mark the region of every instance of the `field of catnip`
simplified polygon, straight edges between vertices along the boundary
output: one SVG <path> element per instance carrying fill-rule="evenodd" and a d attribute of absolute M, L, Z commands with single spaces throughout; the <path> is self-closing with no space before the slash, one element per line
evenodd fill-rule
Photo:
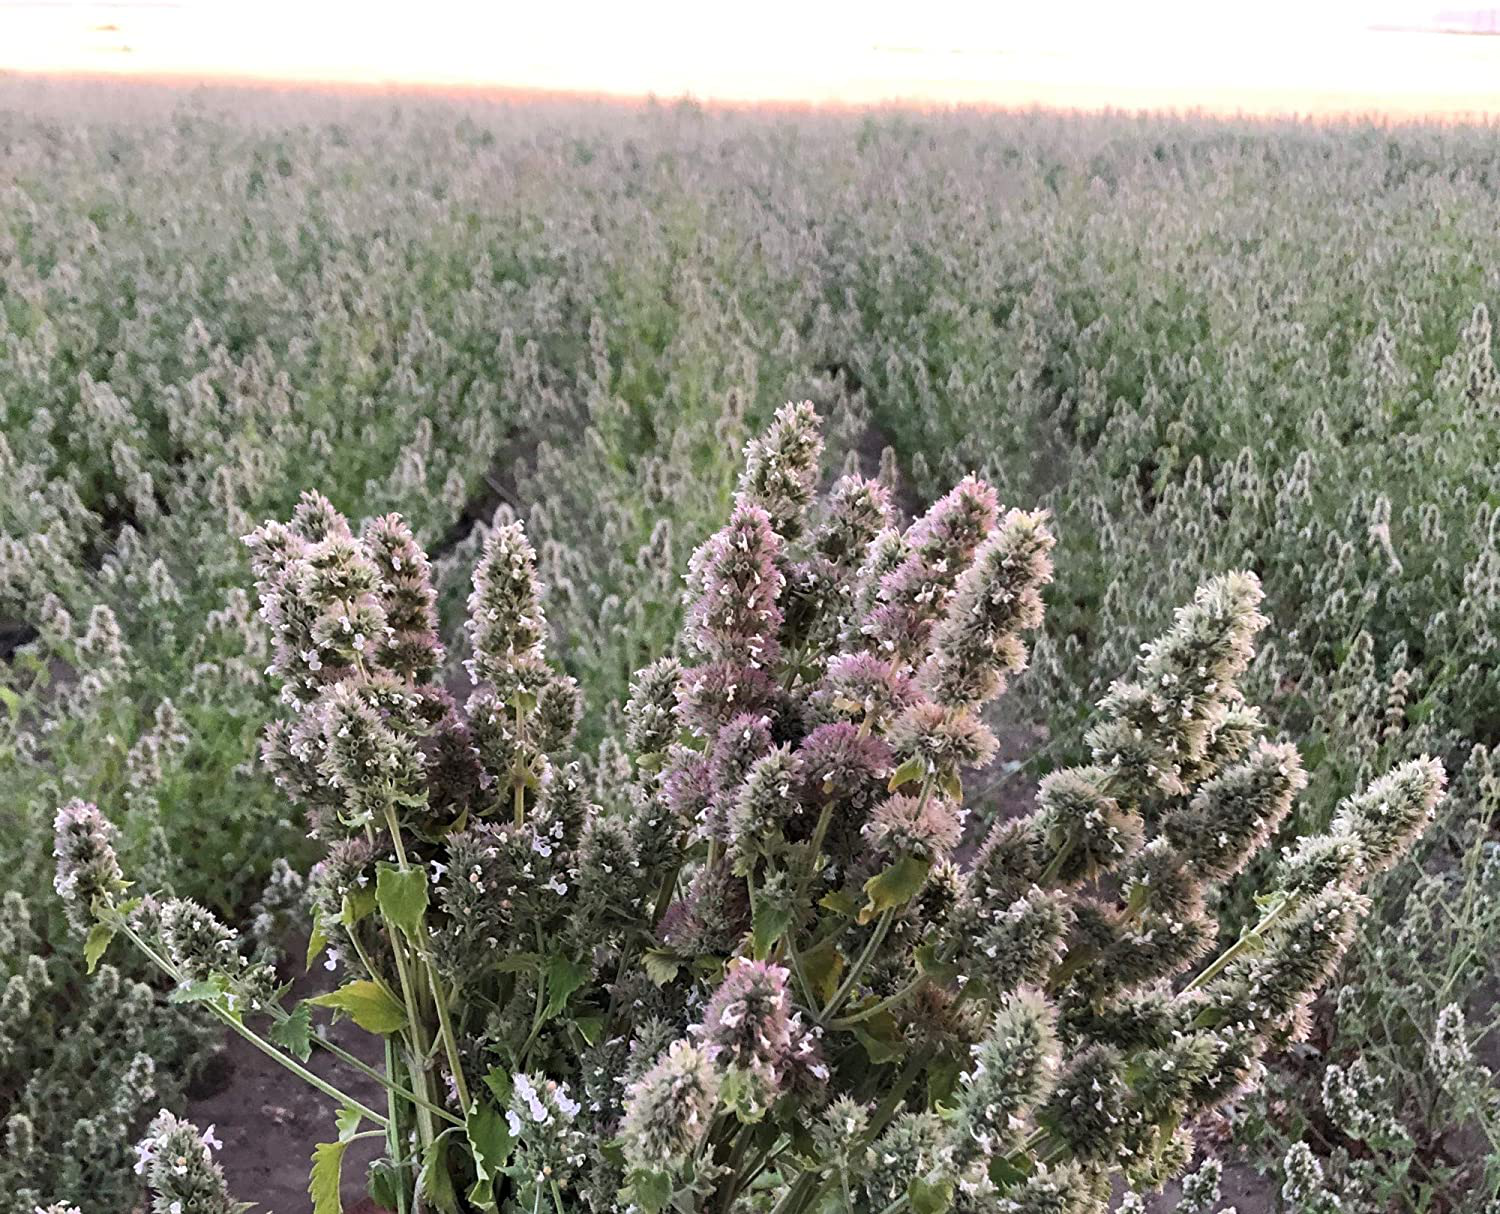
<path fill-rule="evenodd" d="M 886 111 L 814 114 L 0 81 L 0 1214 L 428 1212 L 810 1214 L 1220 1214 L 1496 1214 L 1500 1188 L 1500 381 L 1490 316 L 1500 305 L 1500 134 L 1489 128 Z"/>

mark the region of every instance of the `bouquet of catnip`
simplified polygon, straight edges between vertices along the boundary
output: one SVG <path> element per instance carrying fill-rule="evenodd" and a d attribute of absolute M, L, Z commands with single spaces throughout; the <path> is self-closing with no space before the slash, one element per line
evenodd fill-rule
<path fill-rule="evenodd" d="M 1095 708 L 1090 762 L 1046 775 L 1031 813 L 970 832 L 964 780 L 997 758 L 985 709 L 1026 666 L 1028 640 L 1041 626 L 1054 542 L 1045 515 L 1000 507 L 990 486 L 970 477 L 905 527 L 881 483 L 845 474 L 820 498 L 820 423 L 806 404 L 786 407 L 751 445 L 729 521 L 692 555 L 679 646 L 634 676 L 620 731 L 587 757 L 576 752 L 579 692 L 550 654 L 535 555 L 519 523 L 496 527 L 474 572 L 466 641 L 471 689 L 446 686 L 429 562 L 397 515 L 352 526 L 317 494 L 247 538 L 287 714 L 266 733 L 263 758 L 327 852 L 312 873 L 311 951 L 337 963 L 342 985 L 297 1005 L 237 932 L 196 903 L 129 889 L 99 809 L 74 801 L 57 818 L 58 885 L 95 963 L 116 935 L 130 938 L 194 1002 L 328 1094 L 333 1134 L 314 1154 L 310 1187 L 315 1214 L 339 1211 L 340 1164 L 349 1141 L 378 1135 L 386 1147 L 368 1182 L 376 1202 L 394 1211 L 596 1211 L 1083 1214 L 1104 1210 L 1116 1172 L 1136 1191 L 1159 1186 L 1190 1162 L 1198 1118 L 1257 1079 L 1260 1056 L 1304 1032 L 1308 1009 L 1368 908 L 1359 884 L 1391 864 L 1422 828 L 1443 791 L 1443 769 L 1427 758 L 1399 767 L 1340 805 L 1327 832 L 1281 848 L 1252 926 L 1220 941 L 1210 901 L 1267 843 L 1306 780 L 1295 747 L 1272 741 L 1238 687 L 1264 623 L 1253 574 L 1214 576 Z M 157 1211 L 216 1214 L 237 1209 L 201 1136 L 166 1113 L 141 1149 Z M 312 1049 L 328 1049 L 384 1085 L 384 1106 L 369 1108 L 302 1066 Z M 363 1064 L 324 1034 L 327 1017 L 347 1017 L 385 1042 L 384 1067 Z"/>

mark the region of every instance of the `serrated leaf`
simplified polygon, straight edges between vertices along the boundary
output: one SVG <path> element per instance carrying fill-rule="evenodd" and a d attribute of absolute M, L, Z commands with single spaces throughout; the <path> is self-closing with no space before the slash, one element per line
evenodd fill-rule
<path fill-rule="evenodd" d="M 948 1055 L 942 1055 L 929 1064 L 927 1071 L 927 1079 L 928 1107 L 935 1108 L 948 1102 L 957 1086 L 962 1070 L 960 1061 Z"/>
<path fill-rule="evenodd" d="M 894 792 L 906 784 L 924 778 L 926 774 L 926 765 L 923 759 L 918 756 L 913 756 L 898 766 L 890 778 L 888 784 L 888 791 Z"/>
<path fill-rule="evenodd" d="M 643 966 L 648 977 L 656 986 L 663 986 L 674 979 L 682 966 L 684 959 L 673 953 L 660 949 L 647 949 L 643 956 Z"/>
<path fill-rule="evenodd" d="M 560 1013 L 570 997 L 588 978 L 590 971 L 588 967 L 580 965 L 561 955 L 548 958 L 546 969 L 548 1000 L 542 1017 L 544 1021 L 552 1019 Z"/>
<path fill-rule="evenodd" d="M 589 1046 L 596 1045 L 604 1025 L 604 1020 L 602 1016 L 588 1016 L 576 1017 L 573 1022 Z"/>
<path fill-rule="evenodd" d="M 630 1174 L 629 1192 L 633 1203 L 647 1214 L 658 1214 L 666 1208 L 671 1199 L 673 1186 L 670 1177 L 665 1173 L 638 1168 Z"/>
<path fill-rule="evenodd" d="M 329 942 L 323 924 L 321 909 L 314 905 L 312 913 L 311 928 L 306 953 L 304 972 L 310 970 L 314 961 L 326 948 Z"/>
<path fill-rule="evenodd" d="M 376 901 L 382 915 L 388 923 L 398 928 L 409 938 L 416 938 L 422 929 L 423 919 L 429 903 L 426 870 L 419 867 L 402 870 L 386 862 L 377 867 Z"/>
<path fill-rule="evenodd" d="M 300 1061 L 306 1061 L 311 1051 L 311 1029 L 310 1008 L 303 1002 L 285 1020 L 273 1023 L 267 1033 L 271 1041 L 285 1049 Z"/>
<path fill-rule="evenodd" d="M 401 1183 L 399 1170 L 387 1159 L 378 1159 L 371 1162 L 367 1174 L 367 1192 L 374 1203 L 384 1210 L 395 1211 L 400 1207 L 398 1188 Z"/>
<path fill-rule="evenodd" d="M 962 969 L 957 963 L 940 961 L 937 957 L 935 947 L 929 944 L 921 946 L 914 951 L 914 957 L 921 972 L 939 983 L 951 983 L 960 976 Z"/>
<path fill-rule="evenodd" d="M 331 992 L 311 998 L 307 1002 L 316 1006 L 331 1008 L 348 1014 L 362 1029 L 377 1034 L 394 1033 L 406 1025 L 405 1009 L 382 987 L 369 979 L 360 979 Z"/>
<path fill-rule="evenodd" d="M 884 911 L 904 906 L 920 891 L 931 870 L 931 861 L 912 855 L 905 855 L 865 883 L 864 888 L 868 901 L 859 916 L 859 922 L 865 923 Z"/>
<path fill-rule="evenodd" d="M 1030 1173 L 1012 1163 L 1004 1156 L 996 1156 L 990 1164 L 988 1172 L 990 1179 L 1003 1188 L 1007 1188 L 1025 1180 Z"/>
<path fill-rule="evenodd" d="M 312 1214 L 343 1214 L 340 1192 L 343 1157 L 348 1145 L 347 1141 L 318 1144 L 314 1149 L 308 1190 L 313 1206 Z"/>
<path fill-rule="evenodd" d="M 764 961 L 774 945 L 784 934 L 791 923 L 793 915 L 790 908 L 782 904 L 772 904 L 758 898 L 754 907 L 752 917 L 752 945 L 754 960 Z"/>
<path fill-rule="evenodd" d="M 116 933 L 115 928 L 104 923 L 95 923 L 90 929 L 87 935 L 84 950 L 87 973 L 93 973 Z"/>
<path fill-rule="evenodd" d="M 357 1110 L 346 1106 L 338 1110 L 335 1116 L 336 1125 L 340 1142 L 348 1143 L 357 1132 L 363 1115 Z"/>
<path fill-rule="evenodd" d="M 819 900 L 819 906 L 843 917 L 847 918 L 855 916 L 861 907 L 860 901 L 848 892 L 841 890 L 837 890 L 829 893 Z"/>
<path fill-rule="evenodd" d="M 939 778 L 939 786 L 944 793 L 957 804 L 963 804 L 963 789 L 961 777 L 956 769 L 946 773 Z"/>
<path fill-rule="evenodd" d="M 429 1206 L 445 1214 L 459 1214 L 459 1200 L 447 1162 L 447 1138 L 450 1131 L 446 1131 L 434 1139 L 423 1152 L 421 1167 L 417 1182 L 417 1190 Z"/>
<path fill-rule="evenodd" d="M 952 1181 L 930 1182 L 919 1177 L 915 1177 L 909 1182 L 907 1192 L 909 1205 L 914 1214 L 942 1214 L 951 1207 L 954 1186 Z"/>

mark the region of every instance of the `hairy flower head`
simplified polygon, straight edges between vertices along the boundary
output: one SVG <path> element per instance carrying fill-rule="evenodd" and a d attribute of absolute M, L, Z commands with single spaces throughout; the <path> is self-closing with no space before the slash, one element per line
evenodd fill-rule
<path fill-rule="evenodd" d="M 107 901 L 126 887 L 114 848 L 117 832 L 95 805 L 75 798 L 59 809 L 54 820 L 55 889 L 64 904 L 70 923 L 80 931 L 87 931 L 94 922 L 95 901 Z"/>

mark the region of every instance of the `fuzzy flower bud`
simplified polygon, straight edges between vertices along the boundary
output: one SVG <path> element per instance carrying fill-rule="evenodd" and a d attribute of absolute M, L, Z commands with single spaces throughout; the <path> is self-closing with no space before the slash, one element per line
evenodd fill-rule
<path fill-rule="evenodd" d="M 735 509 L 728 525 L 705 542 L 692 556 L 688 580 L 697 593 L 688 606 L 685 630 L 695 648 L 711 661 L 758 669 L 772 663 L 777 655 L 776 636 L 783 618 L 778 601 L 785 580 L 777 565 L 781 544 L 763 508 L 743 500 Z"/>
<path fill-rule="evenodd" d="M 749 1107 L 765 1107 L 775 1097 L 790 1050 L 790 1002 L 786 990 L 787 970 L 779 965 L 743 960 L 732 965 L 703 1011 L 703 1022 L 695 1031 L 713 1064 L 726 1070 L 726 1086 Z"/>
<path fill-rule="evenodd" d="M 242 1207 L 229 1195 L 222 1171 L 211 1155 L 211 1145 L 218 1145 L 211 1128 L 205 1132 L 163 1110 L 149 1125 L 146 1136 L 137 1147 L 137 1171 L 144 1173 L 151 1193 L 153 1214 L 238 1214 Z"/>
<path fill-rule="evenodd" d="M 823 445 L 819 419 L 810 400 L 797 404 L 788 403 L 779 409 L 765 434 L 748 442 L 745 453 L 746 464 L 739 483 L 739 498 L 763 509 L 776 533 L 788 539 L 795 539 L 802 531 L 806 513 L 817 486 Z"/>
<path fill-rule="evenodd" d="M 429 561 L 407 523 L 399 515 L 391 514 L 368 521 L 363 530 L 362 540 L 380 576 L 378 592 L 390 632 L 377 654 L 379 664 L 409 679 L 422 680 L 431 677 L 443 660 L 443 648 L 437 636 L 436 596 Z"/>
<path fill-rule="evenodd" d="M 681 664 L 675 659 L 667 656 L 638 671 L 631 682 L 625 707 L 626 729 L 626 748 L 635 756 L 665 752 L 677 735 L 678 727 L 675 710 L 676 695 L 682 676 Z"/>
<path fill-rule="evenodd" d="M 171 960 L 189 983 L 205 981 L 217 974 L 231 974 L 239 970 L 238 934 L 208 910 L 190 899 L 170 899 L 160 908 L 159 929 L 162 941 Z"/>
<path fill-rule="evenodd" d="M 1058 1055 L 1055 1012 L 1035 991 L 1021 991 L 1004 998 L 984 1039 L 972 1048 L 976 1064 L 965 1075 L 955 1095 L 952 1129 L 955 1139 L 955 1153 L 961 1164 L 977 1157 L 989 1159 L 1012 1148 L 1027 1112 L 1047 1095 Z"/>
<path fill-rule="evenodd" d="M 1055 857 L 1055 880 L 1064 887 L 1086 880 L 1116 866 L 1140 847 L 1144 827 L 1139 817 L 1106 793 L 1107 773 L 1099 767 L 1076 767 L 1053 772 L 1042 779 L 1037 794 L 1037 827 L 1044 834 L 1049 853 Z"/>
<path fill-rule="evenodd" d="M 884 531 L 893 525 L 894 514 L 889 491 L 878 482 L 855 475 L 845 475 L 835 482 L 829 494 L 825 518 L 816 530 L 812 541 L 814 550 L 840 570 L 855 572 L 866 558 L 870 544 Z"/>
<path fill-rule="evenodd" d="M 900 711 L 917 700 L 917 693 L 910 678 L 893 663 L 868 652 L 839 656 L 828 665 L 825 682 L 829 690 L 829 700 L 834 710 L 857 721 L 869 720 L 877 725 L 889 714 Z"/>
<path fill-rule="evenodd" d="M 627 1091 L 624 1121 L 620 1132 L 625 1158 L 629 1166 L 654 1171 L 679 1169 L 696 1148 L 709 1127 L 717 1100 L 720 1078 L 707 1053 L 686 1040 L 678 1040 Z"/>
<path fill-rule="evenodd" d="M 1199 874 L 1221 881 L 1237 872 L 1264 843 L 1289 812 L 1296 794 L 1308 783 L 1298 752 L 1292 745 L 1275 745 L 1262 742 L 1241 762 L 1219 773 L 1200 787 L 1187 805 L 1176 808 L 1165 817 L 1162 831 L 1187 865 Z"/>
<path fill-rule="evenodd" d="M 944 616 L 933 629 L 933 654 L 923 673 L 933 699 L 945 705 L 981 705 L 1004 691 L 1005 677 L 1024 670 L 1027 653 L 1021 636 L 1040 627 L 1044 615 L 1040 588 L 1052 579 L 1051 551 L 1055 542 L 1043 512 L 1026 513 L 1012 509 L 978 550 L 971 565 L 961 574 Z"/>
<path fill-rule="evenodd" d="M 1424 756 L 1395 769 L 1375 781 L 1363 792 L 1344 800 L 1335 812 L 1329 833 L 1351 835 L 1361 845 L 1366 873 L 1375 874 L 1393 865 L 1429 820 L 1444 791 L 1446 776 L 1439 761 Z"/>
<path fill-rule="evenodd" d="M 508 681 L 511 667 L 539 664 L 543 661 L 546 624 L 536 572 L 536 555 L 519 521 L 495 528 L 488 537 L 473 577 L 473 589 L 468 599 L 469 619 L 467 628 L 474 654 L 469 667 L 473 679 L 499 684 Z"/>
<path fill-rule="evenodd" d="M 782 839 L 789 819 L 802 815 L 803 807 L 797 795 L 803 778 L 801 762 L 787 746 L 779 746 L 764 754 L 753 763 L 735 797 L 728 816 L 728 831 L 733 853 L 738 856 L 751 856 L 772 848 Z"/>
<path fill-rule="evenodd" d="M 872 846 L 891 855 L 913 855 L 932 861 L 944 859 L 957 847 L 962 835 L 963 812 L 953 801 L 937 793 L 923 797 L 898 794 L 887 798 L 876 805 L 863 831 Z"/>
<path fill-rule="evenodd" d="M 95 805 L 75 798 L 57 811 L 54 826 L 54 855 L 57 861 L 54 886 L 65 907 L 69 921 L 79 931 L 87 931 L 94 922 L 93 908 L 96 900 L 108 900 L 126 887 L 114 848 L 117 831 Z"/>
<path fill-rule="evenodd" d="M 1124 1063 L 1119 1053 L 1110 1046 L 1090 1045 L 1071 1060 L 1041 1114 L 1079 1161 L 1110 1162 L 1122 1141 L 1126 1128 L 1124 1118 L 1129 1089 L 1123 1077 Z"/>
<path fill-rule="evenodd" d="M 901 762 L 914 757 L 921 759 L 929 773 L 952 774 L 966 768 L 985 765 L 994 757 L 998 743 L 992 731 L 969 710 L 950 711 L 929 701 L 920 701 L 907 708 L 892 724 L 885 739 Z"/>
<path fill-rule="evenodd" d="M 358 685 L 343 682 L 332 687 L 323 702 L 323 731 L 327 743 L 322 766 L 327 779 L 342 791 L 347 822 L 363 822 L 379 816 L 388 804 L 404 807 L 425 800 L 425 769 L 422 756 L 414 740 L 390 727 L 375 708 L 366 702 Z"/>

